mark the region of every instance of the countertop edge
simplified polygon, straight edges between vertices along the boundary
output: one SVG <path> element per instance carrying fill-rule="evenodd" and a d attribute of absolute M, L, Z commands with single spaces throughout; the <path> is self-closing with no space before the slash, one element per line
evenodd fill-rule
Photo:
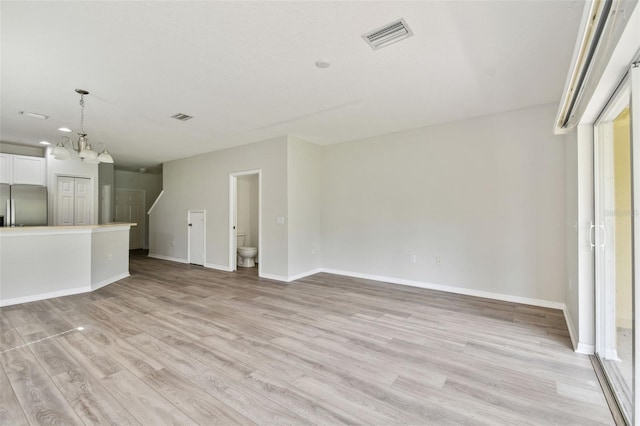
<path fill-rule="evenodd" d="M 108 223 L 110 224 L 94 225 L 66 226 L 38 226 L 16 227 L 4 227 L 0 228 L 0 236 L 38 235 L 65 234 L 73 234 L 114 231 L 128 229 L 132 226 L 137 226 L 137 223 Z"/>

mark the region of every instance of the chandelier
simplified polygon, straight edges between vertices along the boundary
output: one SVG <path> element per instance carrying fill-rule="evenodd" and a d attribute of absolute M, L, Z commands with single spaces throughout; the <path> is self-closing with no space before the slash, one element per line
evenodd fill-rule
<path fill-rule="evenodd" d="M 74 90 L 80 95 L 80 99 L 79 103 L 81 108 L 80 131 L 78 133 L 79 138 L 75 144 L 67 137 L 61 137 L 60 141 L 50 153 L 55 159 L 62 160 L 67 160 L 71 158 L 71 151 L 75 151 L 80 159 L 89 164 L 108 163 L 114 163 L 113 157 L 104 149 L 100 154 L 92 149 L 84 129 L 84 111 L 85 105 L 84 96 L 89 95 L 88 91 L 80 89 Z"/>

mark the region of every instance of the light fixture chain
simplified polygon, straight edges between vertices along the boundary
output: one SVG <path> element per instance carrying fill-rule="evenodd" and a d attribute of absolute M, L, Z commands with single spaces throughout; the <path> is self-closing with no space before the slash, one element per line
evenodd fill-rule
<path fill-rule="evenodd" d="M 80 129 L 80 133 L 84 134 L 84 104 L 85 106 L 84 99 L 84 94 L 81 94 L 80 104 L 81 108 L 81 118 Z"/>

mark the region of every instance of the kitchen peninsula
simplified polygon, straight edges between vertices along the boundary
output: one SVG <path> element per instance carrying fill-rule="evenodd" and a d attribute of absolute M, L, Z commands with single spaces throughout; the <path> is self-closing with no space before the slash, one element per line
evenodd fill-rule
<path fill-rule="evenodd" d="M 103 225 L 85 226 L 57 226 L 0 228 L 0 306 L 5 306 L 80 293 L 89 292 L 129 276 L 129 229 L 135 223 L 112 223 Z"/>

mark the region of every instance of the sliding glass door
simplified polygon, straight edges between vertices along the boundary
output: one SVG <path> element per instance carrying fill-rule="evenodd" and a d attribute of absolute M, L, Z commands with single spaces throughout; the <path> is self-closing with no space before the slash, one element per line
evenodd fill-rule
<path fill-rule="evenodd" d="M 634 226 L 640 226 L 640 221 L 636 220 L 634 201 L 640 199 L 634 196 L 634 181 L 640 173 L 639 163 L 632 158 L 633 148 L 632 122 L 636 129 L 640 124 L 637 117 L 638 108 L 633 108 L 632 97 L 638 105 L 640 98 L 633 93 L 639 89 L 638 73 L 640 68 L 632 68 L 627 78 L 612 97 L 595 126 L 594 174 L 595 196 L 595 222 L 592 226 L 591 240 L 596 262 L 596 354 L 603 367 L 617 401 L 628 423 L 633 425 L 634 411 L 638 408 L 636 386 L 636 360 L 638 352 L 634 347 L 638 343 L 636 322 L 638 305 L 634 302 L 640 292 L 636 291 L 634 272 L 634 251 L 640 238 L 634 238 Z M 640 190 L 635 183 L 635 192 Z M 640 149 L 636 141 L 636 152 Z"/>

